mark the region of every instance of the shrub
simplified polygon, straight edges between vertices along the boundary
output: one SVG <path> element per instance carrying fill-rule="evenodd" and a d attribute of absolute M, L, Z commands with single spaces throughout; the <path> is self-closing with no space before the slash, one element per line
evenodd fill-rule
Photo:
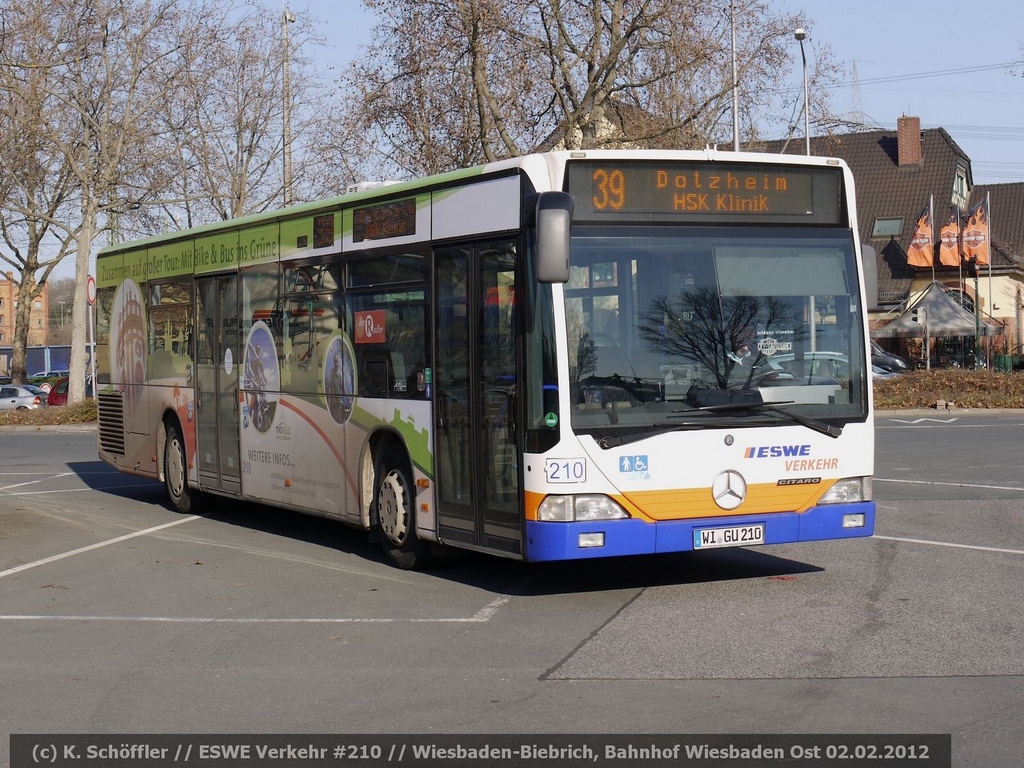
<path fill-rule="evenodd" d="M 71 405 L 60 406 L 23 411 L 6 411 L 0 412 L 0 426 L 38 426 L 79 424 L 95 422 L 98 417 L 96 400 L 88 399 Z"/>
<path fill-rule="evenodd" d="M 874 395 L 876 408 L 932 408 L 940 400 L 953 403 L 955 408 L 1024 408 L 1024 373 L 1000 373 L 987 370 L 977 371 L 958 369 L 938 369 L 929 371 L 914 371 L 889 378 L 874 380 Z"/>

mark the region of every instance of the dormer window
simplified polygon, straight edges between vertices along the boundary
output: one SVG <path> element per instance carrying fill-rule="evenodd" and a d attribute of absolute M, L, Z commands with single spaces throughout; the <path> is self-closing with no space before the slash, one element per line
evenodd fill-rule
<path fill-rule="evenodd" d="M 898 237 L 902 234 L 904 221 L 904 218 L 876 218 L 871 236 L 873 238 L 881 238 Z"/>
<path fill-rule="evenodd" d="M 952 198 L 951 202 L 961 210 L 966 208 L 968 199 L 967 178 L 965 169 L 961 167 L 957 167 Z"/>

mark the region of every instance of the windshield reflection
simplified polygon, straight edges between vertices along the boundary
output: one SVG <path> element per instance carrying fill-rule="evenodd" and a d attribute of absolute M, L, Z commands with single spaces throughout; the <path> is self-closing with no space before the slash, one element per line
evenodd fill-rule
<path fill-rule="evenodd" d="M 700 408 L 739 403 L 783 402 L 816 418 L 858 419 L 866 409 L 866 375 L 859 362 L 863 343 L 850 232 L 839 231 L 747 230 L 724 228 L 635 230 L 610 228 L 582 228 L 574 237 L 571 278 L 565 289 L 574 427 L 585 430 L 616 425 L 653 426 L 681 407 Z M 732 414 L 731 419 L 768 418 L 763 411 Z"/>

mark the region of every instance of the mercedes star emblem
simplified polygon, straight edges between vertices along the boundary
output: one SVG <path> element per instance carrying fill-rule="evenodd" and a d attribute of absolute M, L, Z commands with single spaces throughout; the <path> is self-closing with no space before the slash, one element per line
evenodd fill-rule
<path fill-rule="evenodd" d="M 745 499 L 747 490 L 746 483 L 742 475 L 733 470 L 727 470 L 720 473 L 712 483 L 712 495 L 715 502 L 720 508 L 727 510 L 736 509 Z"/>

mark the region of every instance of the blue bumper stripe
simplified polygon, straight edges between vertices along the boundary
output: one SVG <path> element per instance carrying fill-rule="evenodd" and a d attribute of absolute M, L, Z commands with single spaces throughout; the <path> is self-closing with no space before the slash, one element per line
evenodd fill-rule
<path fill-rule="evenodd" d="M 867 537 L 873 535 L 875 520 L 875 502 L 853 504 L 831 505 L 815 507 L 803 513 L 774 513 L 766 515 L 733 516 L 692 520 L 678 520 L 649 523 L 635 519 L 595 522 L 566 523 L 526 521 L 526 552 L 528 561 L 551 561 L 689 551 L 693 549 L 694 529 L 763 523 L 765 527 L 765 545 L 836 539 Z M 579 548 L 578 541 L 580 533 L 605 533 L 604 547 Z M 845 514 L 864 514 L 865 526 L 858 528 L 842 528 L 842 519 Z"/>

